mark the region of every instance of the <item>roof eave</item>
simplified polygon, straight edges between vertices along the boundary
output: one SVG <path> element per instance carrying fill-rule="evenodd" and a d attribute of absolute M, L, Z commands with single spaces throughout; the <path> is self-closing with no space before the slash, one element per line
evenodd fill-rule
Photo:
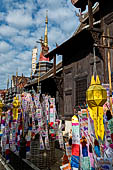
<path fill-rule="evenodd" d="M 71 3 L 77 8 L 81 8 L 81 11 L 85 11 L 86 9 L 86 5 L 88 5 L 88 0 L 83 0 L 85 1 L 81 0 L 71 0 Z M 92 0 L 93 5 L 97 2 L 99 2 L 99 0 Z"/>
<path fill-rule="evenodd" d="M 62 44 L 44 56 L 48 58 L 48 56 L 51 61 L 54 57 L 54 56 L 58 54 L 58 55 L 62 55 L 66 54 L 66 52 L 70 50 L 70 49 L 66 48 L 69 47 L 71 48 L 72 51 L 72 44 L 76 42 L 79 38 L 80 35 L 80 38 L 83 34 L 84 36 L 84 33 L 88 33 L 90 31 L 88 29 L 84 29 L 80 31 L 80 32 L 73 36 Z M 75 50 L 75 45 L 74 48 Z"/>

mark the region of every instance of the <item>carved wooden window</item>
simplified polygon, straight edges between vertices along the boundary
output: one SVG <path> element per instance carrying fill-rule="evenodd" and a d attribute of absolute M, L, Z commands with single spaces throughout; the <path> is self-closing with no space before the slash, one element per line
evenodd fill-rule
<path fill-rule="evenodd" d="M 64 82 L 64 90 L 67 90 L 72 89 L 72 70 L 70 69 L 65 71 Z"/>
<path fill-rule="evenodd" d="M 76 82 L 76 106 L 78 106 L 84 104 L 85 101 L 86 103 L 86 97 L 87 83 L 87 78 L 82 78 L 84 79 L 78 80 Z"/>
<path fill-rule="evenodd" d="M 64 105 L 64 112 L 67 116 L 68 115 L 72 114 L 72 92 L 70 91 L 66 91 L 68 92 L 65 92 Z"/>

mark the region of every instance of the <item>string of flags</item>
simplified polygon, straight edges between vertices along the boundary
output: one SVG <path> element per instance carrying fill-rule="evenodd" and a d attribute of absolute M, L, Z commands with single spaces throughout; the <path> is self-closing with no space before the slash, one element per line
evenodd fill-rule
<path fill-rule="evenodd" d="M 80 169 L 85 170 L 100 170 L 98 169 L 105 170 L 105 169 L 112 170 L 113 168 L 113 120 L 112 116 L 110 112 L 109 95 L 109 85 L 103 84 L 103 87 L 101 87 L 98 76 L 96 81 L 96 83 L 93 76 L 92 78 L 91 86 L 89 89 L 89 94 L 89 98 L 86 99 L 90 102 L 88 102 L 89 105 L 81 109 L 81 107 L 72 118 L 72 128 L 69 130 L 72 130 L 72 135 L 67 137 L 67 140 L 65 144 L 65 151 L 64 155 L 67 155 L 68 159 L 64 165 L 63 162 L 61 167 L 60 165 L 60 170 L 76 170 Z M 93 86 L 98 86 L 98 87 L 95 91 L 95 87 L 91 87 Z M 103 92 L 102 96 L 100 91 L 100 88 Z M 93 102 L 96 100 L 97 104 Z M 94 95 L 96 96 L 94 99 Z"/>
<path fill-rule="evenodd" d="M 103 105 L 103 107 L 98 105 L 98 106 L 93 105 L 92 108 L 90 104 L 83 109 L 80 108 L 74 116 L 73 116 L 71 121 L 70 132 L 64 141 L 64 126 L 62 126 L 57 114 L 56 110 L 55 99 L 48 95 L 32 94 L 24 92 L 22 95 L 19 95 L 14 98 L 13 102 L 7 112 L 1 111 L 0 122 L 1 123 L 0 130 L 1 141 L 2 151 L 5 155 L 7 160 L 9 161 L 10 149 L 14 152 L 19 152 L 20 148 L 20 144 L 21 136 L 25 135 L 26 143 L 26 150 L 27 154 L 30 154 L 31 141 L 34 140 L 38 133 L 40 145 L 40 150 L 50 150 L 50 139 L 59 141 L 59 147 L 63 150 L 64 154 L 62 159 L 62 166 L 59 166 L 61 170 L 76 170 L 80 168 L 83 170 L 93 170 L 101 168 L 103 170 L 107 167 L 108 170 L 112 170 L 113 152 L 113 119 L 111 114 L 109 110 L 109 90 L 107 85 L 103 85 L 107 90 L 107 94 L 106 92 L 107 97 L 106 101 Z M 100 131 L 99 122 L 100 121 L 102 126 L 104 127 L 104 131 Z M 95 110 L 99 110 L 99 114 L 95 117 Z M 96 93 L 97 101 L 100 95 Z M 101 109 L 95 109 L 95 107 L 101 107 Z M 99 81 L 97 81 L 97 82 L 99 86 Z"/>
<path fill-rule="evenodd" d="M 55 102 L 55 98 L 51 98 L 51 96 L 45 95 L 36 94 L 32 94 L 24 92 L 22 95 L 19 95 L 14 98 L 13 102 L 7 112 L 2 112 L 1 117 L 1 142 L 2 150 L 3 154 L 5 151 L 6 159 L 9 159 L 9 152 L 10 148 L 13 152 L 19 152 L 20 148 L 20 144 L 21 136 L 25 135 L 24 136 L 26 140 L 26 152 L 30 154 L 30 146 L 31 142 L 35 137 L 38 133 L 39 136 L 40 146 L 41 151 L 42 150 L 46 149 L 50 150 L 49 142 L 50 138 L 53 140 L 59 140 L 59 141 L 63 147 L 63 139 L 62 132 L 59 128 L 59 119 L 56 119 L 57 117 Z M 60 133 L 60 137 L 58 137 L 59 135 Z"/>

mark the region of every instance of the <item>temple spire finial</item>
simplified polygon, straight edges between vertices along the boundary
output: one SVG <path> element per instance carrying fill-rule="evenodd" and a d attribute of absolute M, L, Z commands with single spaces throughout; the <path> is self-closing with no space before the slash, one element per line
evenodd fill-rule
<path fill-rule="evenodd" d="M 48 47 L 48 29 L 47 31 L 48 23 L 48 10 L 46 10 L 46 16 L 45 25 L 46 23 L 45 29 L 44 42 L 45 47 Z"/>
<path fill-rule="evenodd" d="M 16 69 L 16 77 L 18 77 L 18 69 Z"/>

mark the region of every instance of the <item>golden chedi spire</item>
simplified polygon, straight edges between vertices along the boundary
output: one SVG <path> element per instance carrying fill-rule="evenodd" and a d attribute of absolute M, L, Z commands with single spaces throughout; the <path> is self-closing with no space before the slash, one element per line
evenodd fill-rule
<path fill-rule="evenodd" d="M 48 11 L 46 11 L 46 16 L 45 25 L 46 23 L 45 29 L 44 42 L 45 47 L 48 47 L 48 29 L 47 31 L 48 23 Z"/>

